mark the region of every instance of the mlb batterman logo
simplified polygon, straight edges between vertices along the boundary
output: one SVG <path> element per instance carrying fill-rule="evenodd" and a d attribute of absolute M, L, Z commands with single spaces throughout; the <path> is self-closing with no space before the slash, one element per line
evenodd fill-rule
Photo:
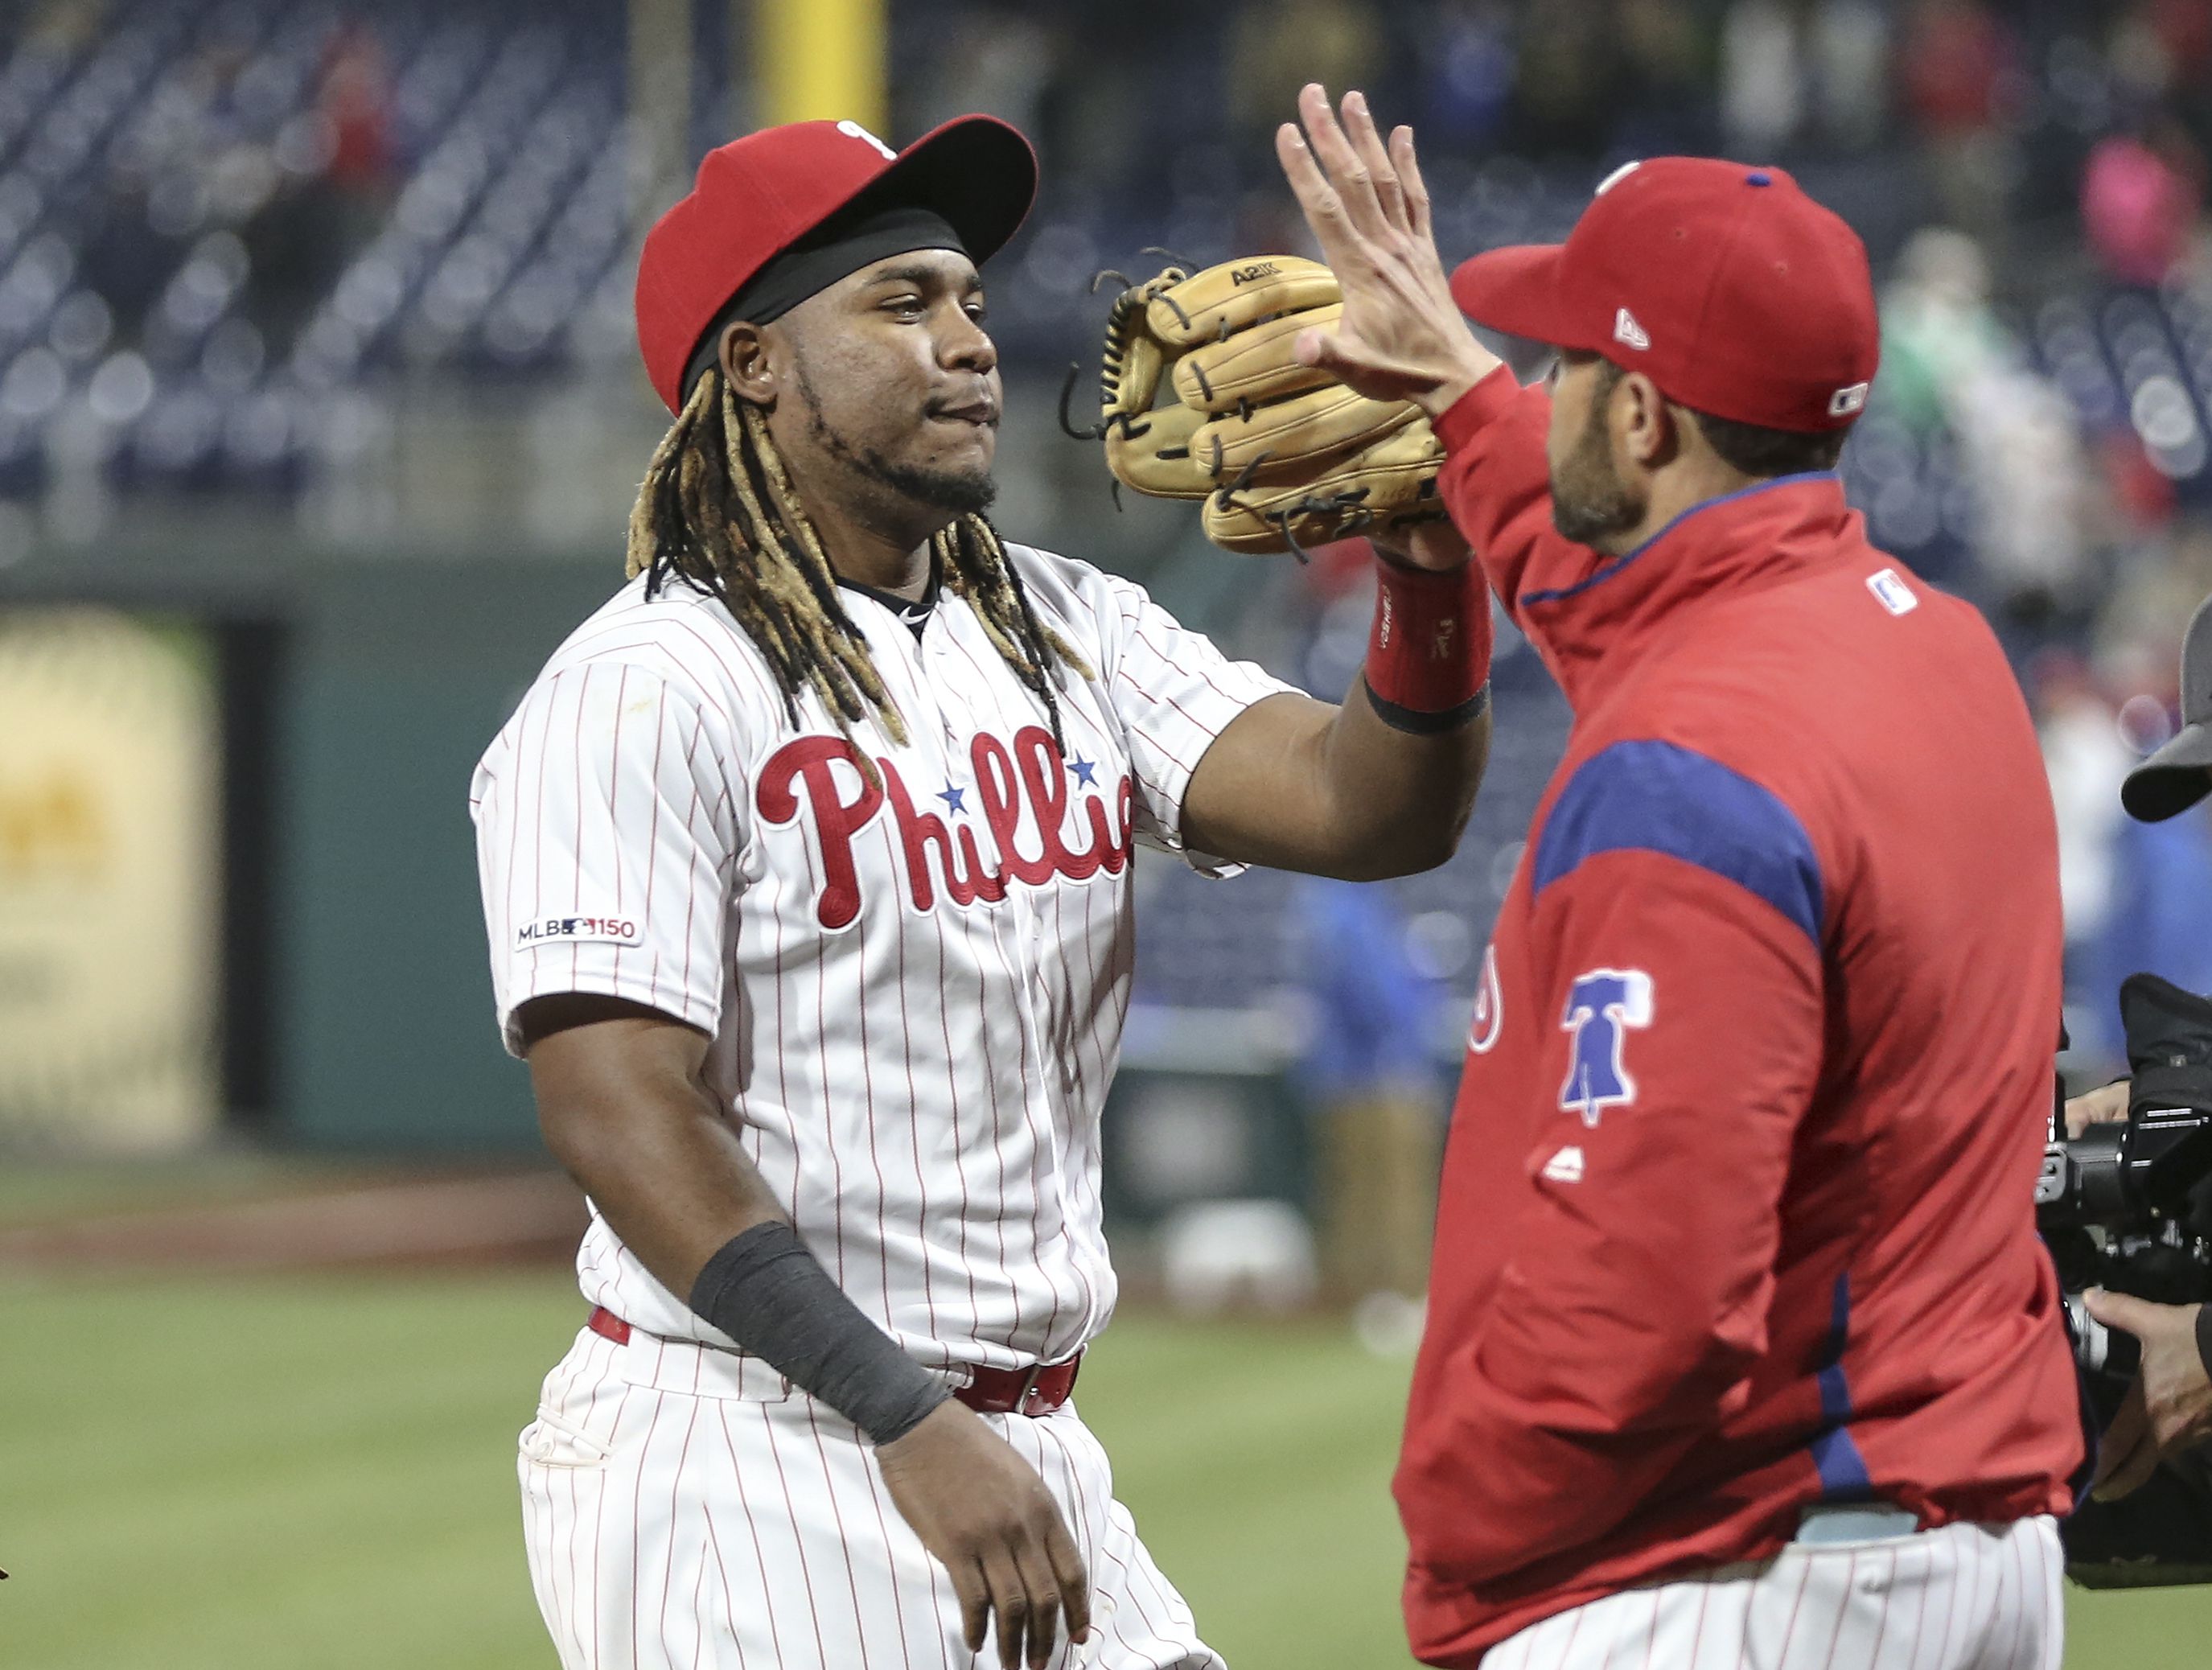
<path fill-rule="evenodd" d="M 1886 568 L 1868 577 L 1866 583 L 1869 591 L 1886 610 L 1894 616 L 1902 616 L 1917 607 L 1918 600 L 1907 584 L 1894 568 Z"/>

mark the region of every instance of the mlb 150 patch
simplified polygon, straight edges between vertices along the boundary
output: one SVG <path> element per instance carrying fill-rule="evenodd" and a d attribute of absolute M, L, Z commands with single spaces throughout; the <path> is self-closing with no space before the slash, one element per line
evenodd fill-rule
<path fill-rule="evenodd" d="M 517 950 L 556 941 L 637 944 L 642 936 L 635 919 L 609 916 L 563 916 L 537 919 L 524 924 L 516 930 Z"/>

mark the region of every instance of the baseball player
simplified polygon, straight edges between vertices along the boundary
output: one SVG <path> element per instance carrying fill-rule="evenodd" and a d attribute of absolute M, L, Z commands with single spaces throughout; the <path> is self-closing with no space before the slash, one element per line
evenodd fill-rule
<path fill-rule="evenodd" d="M 811 122 L 759 132 L 714 150 L 642 248 L 636 321 L 649 377 L 675 416 L 636 501 L 627 586 L 558 649 L 482 761 L 472 791 L 495 987 L 506 1043 L 528 1061 L 546 1139 L 593 1205 L 578 1266 L 590 1319 L 546 1383 L 520 1460 L 530 1566 L 543 1614 L 567 1667 L 1103 1665 L 1218 1667 L 1114 1496 L 1107 1460 L 1068 1400 L 1084 1351 L 1111 1317 L 1116 1289 L 1101 1230 L 1099 1122 L 1130 991 L 1132 848 L 1141 841 L 1218 875 L 1253 861 L 1355 878 L 1410 871 L 1447 857 L 1469 808 L 1487 743 L 1488 596 L 1455 536 L 1437 529 L 1382 570 L 1376 631 L 1360 685 L 1339 709 L 1222 656 L 1123 580 L 1001 538 L 986 516 L 1001 390 L 977 266 L 1015 231 L 1034 194 L 1035 158 L 1014 130 L 983 117 L 955 120 L 896 155 L 854 123 Z"/>
<path fill-rule="evenodd" d="M 1865 252 L 1850 230 L 1778 170 L 1673 157 L 1629 165 L 1608 178 L 1563 246 L 1492 251 L 1444 276 L 1408 130 L 1383 143 L 1362 100 L 1308 88 L 1278 153 L 1346 295 L 1340 329 L 1302 337 L 1300 354 L 1376 396 L 1418 399 L 1447 452 L 1441 490 L 1499 596 L 1561 683 L 1577 715 L 1488 950 L 1445 1164 L 1430 1306 L 1395 1488 L 1412 1547 L 1405 1609 L 1416 1653 L 1437 1665 L 1570 1670 L 1615 1663 L 1802 1670 L 2054 1670 L 2062 1633 L 2057 1532 L 2085 1449 L 2055 1275 L 2035 1236 L 2031 1201 L 2049 1110 L 2062 950 L 2054 822 L 2028 714 L 1981 618 L 1870 546 L 1832 469 L 1875 369 L 1878 332 Z M 1548 389 L 1522 389 L 1467 331 L 1460 314 L 1560 350 Z"/>

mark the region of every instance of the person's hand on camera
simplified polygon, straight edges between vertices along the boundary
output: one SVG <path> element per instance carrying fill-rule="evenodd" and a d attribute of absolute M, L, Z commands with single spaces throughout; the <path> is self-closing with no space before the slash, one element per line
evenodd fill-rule
<path fill-rule="evenodd" d="M 2090 1314 L 2101 1324 L 2132 1334 L 2141 1345 L 2141 1367 L 2115 1418 L 2100 1442 L 2098 1467 L 2091 1494 L 2100 1501 L 2125 1496 L 2141 1485 L 2164 1459 L 2212 1437 L 2212 1379 L 2198 1343 L 2197 1319 L 2202 1305 L 2165 1306 L 2129 1296 L 2093 1288 L 2083 1297 Z"/>
<path fill-rule="evenodd" d="M 2126 1123 L 2130 1100 L 2130 1080 L 2121 1079 L 2069 1100 L 2064 1105 L 2065 1134 L 2069 1140 L 2079 1139 L 2092 1125 Z"/>

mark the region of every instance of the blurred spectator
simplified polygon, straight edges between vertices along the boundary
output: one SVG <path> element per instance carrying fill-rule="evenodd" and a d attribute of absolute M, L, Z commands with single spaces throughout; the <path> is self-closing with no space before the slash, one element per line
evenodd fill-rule
<path fill-rule="evenodd" d="M 2099 995 L 2105 1053 L 2117 1057 L 2121 1034 L 2116 997 L 2120 981 L 2137 971 L 2157 974 L 2193 992 L 2212 992 L 2212 802 L 2155 824 L 2122 820 L 2113 832 L 2112 906 L 2104 935 L 2099 976 L 2092 982 Z"/>
<path fill-rule="evenodd" d="M 2067 889 L 2070 1011 L 2081 1018 L 2076 1045 L 2116 1062 L 2123 1054 L 2116 994 L 2121 980 L 2136 972 L 2153 972 L 2196 991 L 2212 991 L 2212 805 L 2200 805 L 2163 822 L 2145 823 L 2120 817 L 2115 789 L 2100 813 L 2091 797 L 2102 792 L 2116 760 L 2125 773 L 2171 738 L 2180 693 L 2175 671 L 2182 626 L 2212 586 L 2212 535 L 2186 519 L 2136 551 L 2102 613 L 2094 689 L 2057 660 L 2055 675 L 2038 679 L 2062 842 L 2062 886 Z M 2102 823 L 2102 848 L 2093 843 Z"/>
<path fill-rule="evenodd" d="M 2003 118 L 2004 82 L 2012 66 L 2014 46 L 2002 23 L 1981 0 L 1920 0 L 1911 9 L 1903 48 L 1903 77 L 1911 110 L 1923 134 L 1938 139 L 1985 133 L 1996 127 Z"/>
<path fill-rule="evenodd" d="M 1953 228 L 1930 226 L 1916 233 L 1899 256 L 1893 277 L 1883 294 L 1881 313 L 1883 393 L 1923 427 L 1942 420 L 1947 387 L 2017 353 L 2014 344 L 1990 310 L 1990 272 L 1987 259 L 1974 239 Z"/>
<path fill-rule="evenodd" d="M 2097 461 L 2114 507 L 2127 532 L 2153 537 L 2171 525 L 2179 507 L 2179 492 L 2174 478 L 2157 466 L 2142 438 L 2130 424 L 2112 427 L 2098 440 Z"/>
<path fill-rule="evenodd" d="M 1888 107 L 1889 25 L 1875 0 L 1822 0 L 1820 4 L 1784 3 L 1784 0 L 1740 0 L 1727 11 L 1721 31 L 1718 95 L 1721 120 L 1732 154 L 1749 158 L 1777 157 L 1810 133 L 1844 149 L 1860 149 L 1878 141 Z"/>
<path fill-rule="evenodd" d="M 1911 9 L 1900 44 L 1901 84 L 1906 106 L 1917 126 L 1936 196 L 1947 218 L 1990 245 L 2003 229 L 2012 168 L 2008 129 L 2020 92 L 2016 45 L 2005 27 L 1982 0 L 1920 0 Z"/>
<path fill-rule="evenodd" d="M 2201 88 L 2212 64 L 2212 6 L 2204 0 L 2136 0 L 2124 11 L 2112 32 L 2107 57 L 2118 93 L 2124 102 L 2142 108 L 2165 102 L 2194 87 Z"/>
<path fill-rule="evenodd" d="M 381 46 L 374 31 L 357 21 L 337 27 L 325 50 L 313 104 L 282 123 L 269 143 L 240 147 L 269 177 L 263 201 L 241 228 L 256 279 L 252 301 L 258 322 L 273 340 L 288 342 L 386 220 L 392 205 L 395 166 L 389 77 Z"/>
<path fill-rule="evenodd" d="M 2112 844 L 2122 817 L 2119 786 L 2136 758 L 2122 739 L 2115 713 L 2078 655 L 2054 650 L 2039 658 L 2028 681 L 2035 695 L 2040 736 L 2057 820 L 2061 888 L 2069 964 L 2091 955 L 2103 938 L 2110 919 L 2113 879 Z"/>
<path fill-rule="evenodd" d="M 1796 18 L 1779 0 L 1741 0 L 1728 11 L 1722 34 L 1719 97 L 1722 120 L 1730 152 L 1748 160 L 1765 160 L 1780 155 L 1795 138 L 1806 116 L 1804 75 Z"/>
<path fill-rule="evenodd" d="M 1407 925 L 1388 889 L 1301 876 L 1291 892 L 1296 985 L 1305 999 L 1303 1044 L 1292 1076 L 1316 1120 L 1323 1278 L 1340 1297 L 1358 1297 L 1381 1290 L 1413 1297 L 1425 1290 L 1443 1131 L 1437 1063 L 1431 1042 L 1444 993 L 1407 956 Z"/>
<path fill-rule="evenodd" d="M 327 52 L 317 112 L 325 129 L 327 159 L 324 175 L 338 191 L 380 205 L 391 191 L 394 162 L 391 130 L 389 77 L 381 46 L 372 31 L 356 22 L 342 25 Z"/>
<path fill-rule="evenodd" d="M 1975 554 L 1999 602 L 2064 603 L 2075 598 L 2088 577 L 2090 477 L 2076 416 L 2062 392 L 2034 370 L 1991 310 L 1990 264 L 1973 239 L 1950 228 L 1931 228 L 1913 235 L 1883 300 L 1883 393 L 1886 403 L 1923 435 L 1942 429 L 1954 437 L 1975 498 L 1978 527 Z"/>
<path fill-rule="evenodd" d="M 2160 120 L 2148 135 L 2112 134 L 2094 146 L 2082 172 L 2080 210 L 2087 246 L 2108 277 L 2125 285 L 2154 288 L 2181 264 L 2196 240 L 2203 190 L 2203 161 L 2177 122 Z"/>
<path fill-rule="evenodd" d="M 1875 0 L 1826 0 L 1814 13 L 1807 44 L 1817 124 L 1823 137 L 1839 148 L 1856 151 L 1874 145 L 1882 137 L 1889 110 L 1890 39 L 1888 17 Z"/>

